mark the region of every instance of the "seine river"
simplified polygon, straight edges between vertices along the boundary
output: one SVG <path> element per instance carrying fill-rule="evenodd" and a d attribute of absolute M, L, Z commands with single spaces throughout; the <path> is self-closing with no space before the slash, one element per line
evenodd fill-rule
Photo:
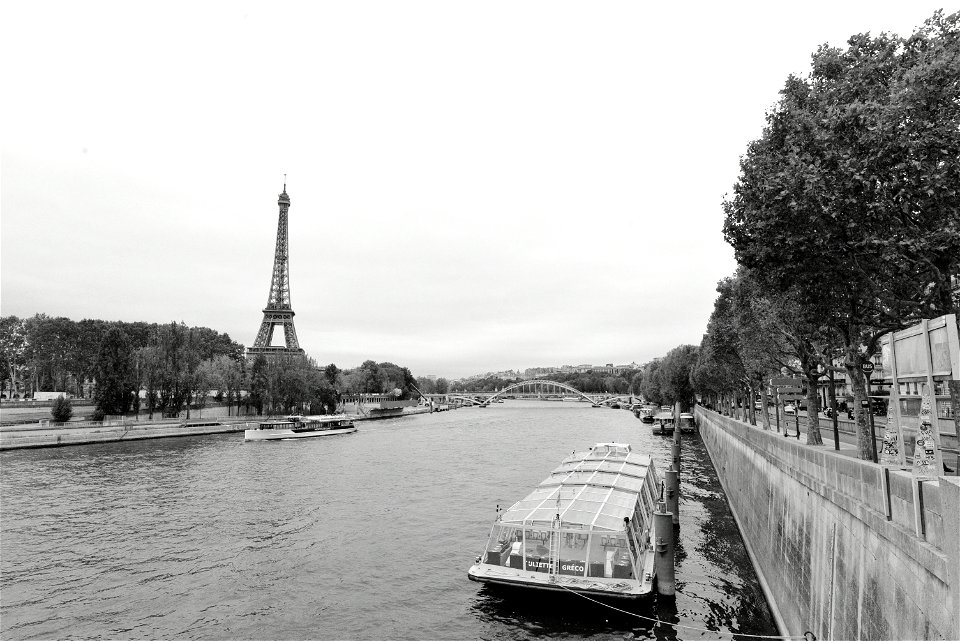
<path fill-rule="evenodd" d="M 662 474 L 670 458 L 670 438 L 655 435 L 629 412 L 594 408 L 585 403 L 508 401 L 503 404 L 361 424 L 358 433 L 312 440 L 247 443 L 237 434 L 0 452 L 0 592 L 0 637 L 7 639 L 90 638 L 119 639 L 517 639 L 732 638 L 719 632 L 772 635 L 777 632 L 709 459 L 698 437 L 686 437 L 683 452 L 681 522 L 675 606 L 652 603 L 631 607 L 636 614 L 668 620 L 686 627 L 660 625 L 598 606 L 573 595 L 534 596 L 527 591 L 503 591 L 467 580 L 466 570 L 483 548 L 497 508 L 521 499 L 571 451 L 613 439 L 652 453 Z"/>

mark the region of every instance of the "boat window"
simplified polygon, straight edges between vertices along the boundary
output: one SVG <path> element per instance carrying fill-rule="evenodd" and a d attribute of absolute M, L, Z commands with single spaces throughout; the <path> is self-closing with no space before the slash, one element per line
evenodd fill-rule
<path fill-rule="evenodd" d="M 622 534 L 594 532 L 589 543 L 588 576 L 593 577 L 616 578 L 632 578 L 633 574 L 630 556 L 625 536 Z"/>
<path fill-rule="evenodd" d="M 569 575 L 584 576 L 586 572 L 586 561 L 588 537 L 587 533 L 573 532 L 561 532 L 558 573 Z"/>
<path fill-rule="evenodd" d="M 498 525 L 493 528 L 486 550 L 484 562 L 496 565 L 509 565 L 518 569 L 522 567 L 521 541 L 522 535 L 522 529 L 515 527 L 502 525 Z"/>
<path fill-rule="evenodd" d="M 554 533 L 548 530 L 527 529 L 525 533 L 524 564 L 524 569 L 528 571 L 537 572 L 549 572 L 550 568 L 550 550 Z"/>

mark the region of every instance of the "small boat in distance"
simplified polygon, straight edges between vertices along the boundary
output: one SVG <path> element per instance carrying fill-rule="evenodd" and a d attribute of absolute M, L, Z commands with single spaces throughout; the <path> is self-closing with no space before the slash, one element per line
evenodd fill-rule
<path fill-rule="evenodd" d="M 650 594 L 655 578 L 654 559 L 655 549 L 651 543 L 654 511 L 660 484 L 651 456 L 632 452 L 630 445 L 618 443 L 600 443 L 587 450 L 571 454 L 534 491 L 499 515 L 492 528 L 485 551 L 468 570 L 468 578 L 486 583 L 636 600 Z"/>
<path fill-rule="evenodd" d="M 654 423 L 654 414 L 656 413 L 656 409 L 651 406 L 642 406 L 636 413 L 637 418 L 638 418 L 644 423 Z"/>
<path fill-rule="evenodd" d="M 654 415 L 653 422 L 652 431 L 657 434 L 672 434 L 675 427 L 674 415 L 672 411 L 660 411 Z"/>
<path fill-rule="evenodd" d="M 280 420 L 270 420 L 259 423 L 258 428 L 245 430 L 245 441 L 282 440 L 326 436 L 351 433 L 357 431 L 352 418 L 342 414 L 336 415 L 310 416 L 292 415 Z"/>

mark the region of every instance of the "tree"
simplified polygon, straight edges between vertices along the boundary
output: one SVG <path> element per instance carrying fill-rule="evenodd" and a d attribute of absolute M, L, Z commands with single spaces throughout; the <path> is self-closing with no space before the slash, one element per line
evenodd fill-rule
<path fill-rule="evenodd" d="M 149 419 L 153 420 L 153 415 L 158 406 L 158 393 L 163 383 L 164 375 L 163 369 L 164 363 L 164 357 L 158 345 L 152 345 L 138 349 L 135 356 L 139 375 L 139 389 L 145 390 L 145 398 L 149 415 Z"/>
<path fill-rule="evenodd" d="M 73 412 L 72 404 L 70 400 L 64 396 L 59 396 L 54 401 L 51 411 L 51 415 L 54 421 L 60 423 L 66 423 L 72 418 Z"/>
<path fill-rule="evenodd" d="M 642 380 L 641 393 L 645 400 L 656 405 L 663 405 L 666 401 L 662 390 L 661 379 L 661 359 L 656 359 L 644 365 L 642 371 Z"/>
<path fill-rule="evenodd" d="M 114 327 L 107 331 L 101 344 L 97 360 L 96 371 L 97 388 L 95 396 L 96 408 L 106 415 L 122 415 L 127 413 L 131 406 L 134 392 L 132 354 L 128 337 L 122 329 Z"/>
<path fill-rule="evenodd" d="M 757 273 L 767 294 L 788 291 L 802 309 L 818 311 L 822 322 L 845 347 L 844 364 L 855 395 L 859 457 L 871 458 L 872 445 L 859 401 L 866 397 L 860 365 L 876 351 L 880 335 L 914 323 L 921 317 L 939 314 L 956 299 L 945 294 L 960 259 L 960 179 L 960 121 L 956 97 L 958 41 L 957 15 L 945 19 L 938 12 L 919 33 L 906 40 L 889 34 L 852 36 L 845 50 L 823 47 L 815 53 L 810 78 L 789 77 L 779 103 L 769 115 L 762 138 L 749 145 L 732 198 L 725 201 L 724 235 L 734 248 L 738 262 Z"/>
<path fill-rule="evenodd" d="M 682 407 L 689 408 L 695 403 L 694 389 L 690 377 L 691 372 L 697 360 L 697 347 L 692 345 L 681 345 L 669 351 L 661 362 L 658 371 L 660 382 L 661 401 L 671 404 L 680 403 Z"/>
<path fill-rule="evenodd" d="M 643 377 L 642 370 L 634 374 L 631 378 L 629 388 L 632 394 L 636 395 L 640 395 L 642 386 Z"/>
<path fill-rule="evenodd" d="M 11 382 L 11 397 L 19 391 L 26 365 L 26 332 L 23 320 L 15 316 L 0 317 L 0 353 L 6 366 L 5 372 Z"/>
<path fill-rule="evenodd" d="M 232 414 L 232 404 L 239 398 L 242 385 L 243 372 L 241 362 L 237 361 L 226 355 L 220 355 L 200 363 L 200 376 L 206 380 L 209 388 L 216 390 L 228 406 L 228 414 Z"/>

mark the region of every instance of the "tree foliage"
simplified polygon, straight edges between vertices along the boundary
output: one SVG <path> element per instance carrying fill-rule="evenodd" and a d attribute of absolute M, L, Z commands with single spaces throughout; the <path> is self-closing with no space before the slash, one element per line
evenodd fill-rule
<path fill-rule="evenodd" d="M 60 423 L 66 423 L 73 417 L 73 410 L 71 401 L 64 396 L 60 396 L 55 399 L 51 408 L 51 416 L 54 421 Z"/>
<path fill-rule="evenodd" d="M 259 414 L 290 414 L 294 413 L 311 414 L 332 413 L 336 408 L 338 402 L 336 391 L 326 375 L 327 371 L 318 367 L 310 357 L 295 355 L 280 355 L 267 357 L 258 354 L 253 360 L 251 367 L 250 400 Z"/>
<path fill-rule="evenodd" d="M 123 330 L 116 326 L 107 331 L 101 342 L 95 369 L 96 377 L 98 382 L 95 397 L 96 409 L 107 415 L 124 415 L 130 410 L 135 392 L 134 369 L 129 338 Z"/>
<path fill-rule="evenodd" d="M 958 13 L 945 18 L 939 11 L 908 39 L 889 34 L 853 36 L 845 49 L 822 46 L 814 55 L 809 78 L 789 77 L 760 139 L 751 143 L 741 162 L 741 175 L 725 205 L 724 233 L 740 265 L 750 270 L 768 298 L 786 293 L 808 325 L 825 328 L 845 350 L 845 365 L 859 406 L 865 392 L 859 365 L 875 353 L 880 335 L 911 324 L 922 318 L 957 311 L 959 301 L 950 280 L 960 272 L 960 35 Z M 859 456 L 869 458 L 871 448 L 864 415 L 857 413 Z"/>

